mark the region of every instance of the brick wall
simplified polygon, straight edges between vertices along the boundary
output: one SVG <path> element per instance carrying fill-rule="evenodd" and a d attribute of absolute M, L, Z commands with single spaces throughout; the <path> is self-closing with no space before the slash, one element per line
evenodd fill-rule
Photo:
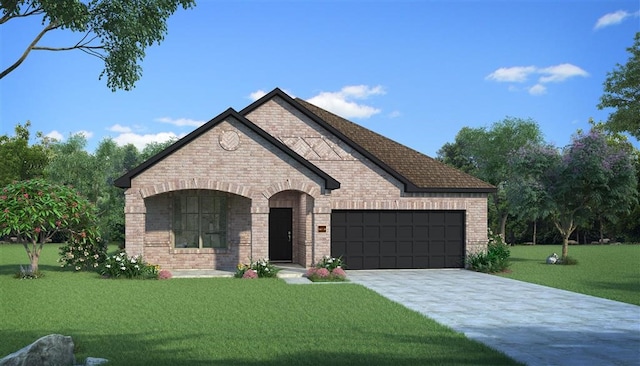
<path fill-rule="evenodd" d="M 401 183 L 283 101 L 277 98 L 264 104 L 248 115 L 249 119 L 309 160 L 341 183 L 341 188 L 330 192 L 324 190 L 322 179 L 232 118 L 219 124 L 132 179 L 132 187 L 126 191 L 126 247 L 129 254 L 142 254 L 151 262 L 167 268 L 233 268 L 238 262 L 268 257 L 268 213 L 270 207 L 292 207 L 294 215 L 294 261 L 308 266 L 330 253 L 330 214 L 332 209 L 413 209 L 466 210 L 466 251 L 482 250 L 486 245 L 487 194 L 404 194 Z M 228 249 L 173 249 L 171 234 L 171 192 L 185 189 L 211 189 L 229 193 Z M 327 232 L 318 232 L 318 226 L 326 226 Z"/>

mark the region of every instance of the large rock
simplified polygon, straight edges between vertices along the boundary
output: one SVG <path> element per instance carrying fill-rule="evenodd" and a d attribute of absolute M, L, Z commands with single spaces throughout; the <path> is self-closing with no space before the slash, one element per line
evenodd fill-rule
<path fill-rule="evenodd" d="M 74 344 L 71 337 L 58 334 L 53 334 L 42 337 L 33 343 L 20 350 L 0 359 L 0 366 L 71 366 L 75 365 Z"/>

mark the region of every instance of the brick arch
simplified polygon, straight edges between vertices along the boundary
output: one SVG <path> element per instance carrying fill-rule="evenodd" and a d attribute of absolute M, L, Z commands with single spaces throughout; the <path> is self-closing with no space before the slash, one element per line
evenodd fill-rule
<path fill-rule="evenodd" d="M 310 182 L 302 182 L 302 181 L 286 179 L 280 182 L 274 183 L 265 190 L 261 192 L 263 196 L 268 199 L 274 195 L 280 192 L 290 190 L 295 190 L 303 192 L 309 195 L 315 199 L 320 195 L 320 189 L 316 183 Z"/>
<path fill-rule="evenodd" d="M 251 199 L 252 190 L 250 188 L 236 183 L 222 182 L 210 179 L 191 178 L 189 179 L 179 179 L 167 180 L 153 185 L 149 185 L 141 188 L 140 192 L 143 199 L 152 196 L 179 190 L 185 190 L 200 189 L 221 191 L 231 193 Z"/>

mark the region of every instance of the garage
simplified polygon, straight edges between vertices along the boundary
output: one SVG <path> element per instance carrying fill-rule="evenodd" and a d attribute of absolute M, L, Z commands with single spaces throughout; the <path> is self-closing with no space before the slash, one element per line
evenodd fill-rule
<path fill-rule="evenodd" d="M 331 256 L 343 258 L 348 269 L 404 269 L 427 268 L 464 268 L 465 211 L 410 210 L 333 210 L 331 214 Z"/>

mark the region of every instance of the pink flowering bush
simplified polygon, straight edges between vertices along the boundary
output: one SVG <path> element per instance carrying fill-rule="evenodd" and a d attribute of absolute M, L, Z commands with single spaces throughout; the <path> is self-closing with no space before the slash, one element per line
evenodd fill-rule
<path fill-rule="evenodd" d="M 249 279 L 254 279 L 258 278 L 258 276 L 257 272 L 252 269 L 247 269 L 242 276 L 242 278 Z"/>
<path fill-rule="evenodd" d="M 256 261 L 252 261 L 248 264 L 241 263 L 237 265 L 235 274 L 234 275 L 235 278 L 271 278 L 276 277 L 280 269 L 270 263 L 268 259 L 261 259 Z M 255 277 L 245 277 L 245 274 L 250 271 L 254 273 L 247 276 L 253 276 L 255 273 Z"/>
<path fill-rule="evenodd" d="M 161 280 L 170 279 L 172 278 L 172 274 L 169 270 L 163 269 L 158 272 L 158 279 Z"/>
<path fill-rule="evenodd" d="M 346 273 L 343 268 L 344 264 L 341 258 L 331 258 L 333 257 L 325 257 L 313 267 L 308 269 L 305 275 L 308 279 L 314 282 L 331 282 L 346 281 Z"/>

